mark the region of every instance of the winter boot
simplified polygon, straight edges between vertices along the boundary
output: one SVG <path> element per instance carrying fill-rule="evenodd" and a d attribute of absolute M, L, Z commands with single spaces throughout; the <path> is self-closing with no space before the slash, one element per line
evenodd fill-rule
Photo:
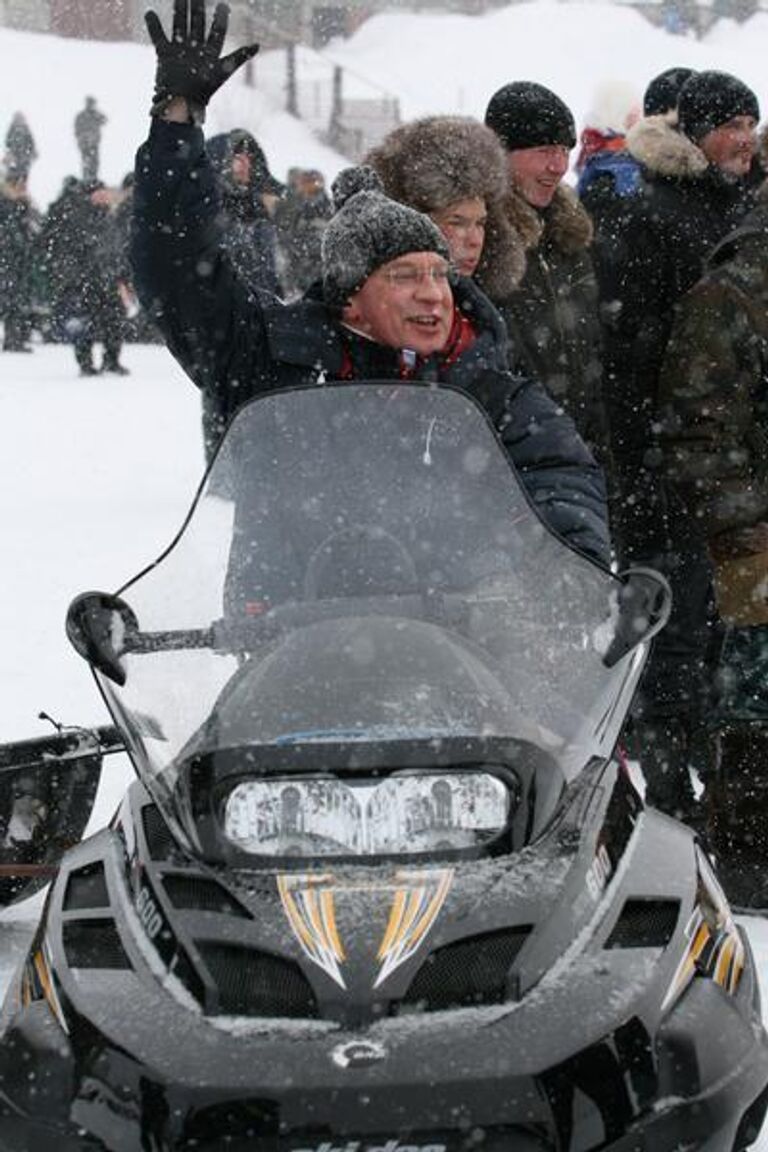
<path fill-rule="evenodd" d="M 678 717 L 636 718 L 634 725 L 634 746 L 646 783 L 646 803 L 683 822 L 695 824 L 700 816 L 688 767 L 689 738 L 686 728 Z"/>
<path fill-rule="evenodd" d="M 122 376 L 126 376 L 130 374 L 130 370 L 120 362 L 119 358 L 121 347 L 120 345 L 114 346 L 109 344 L 105 345 L 102 371 Z"/>
<path fill-rule="evenodd" d="M 95 366 L 93 360 L 93 346 L 91 342 L 77 340 L 74 344 L 75 357 L 79 367 L 81 376 L 92 376 L 97 375 L 99 370 Z"/>
<path fill-rule="evenodd" d="M 718 757 L 712 781 L 707 785 L 706 798 L 710 844 L 716 860 L 717 871 L 729 900 L 737 907 L 768 909 L 768 725 L 744 722 L 731 724 L 717 733 Z"/>

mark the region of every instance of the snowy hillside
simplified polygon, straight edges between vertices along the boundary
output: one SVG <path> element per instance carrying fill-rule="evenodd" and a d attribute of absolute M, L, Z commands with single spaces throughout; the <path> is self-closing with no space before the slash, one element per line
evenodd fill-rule
<path fill-rule="evenodd" d="M 714 67 L 735 72 L 754 87 L 768 110 L 764 63 L 768 52 L 768 14 L 760 13 L 742 27 L 722 20 L 703 42 L 667 34 L 627 7 L 599 3 L 557 3 L 545 0 L 502 8 L 480 16 L 391 13 L 371 18 L 349 41 L 336 41 L 321 54 L 300 52 L 299 75 L 328 80 L 334 62 L 348 69 L 347 91 L 364 79 L 378 90 L 399 96 L 403 118 L 444 111 L 482 116 L 492 91 L 510 79 L 533 79 L 553 87 L 569 104 L 581 123 L 598 82 L 619 77 L 643 90 L 649 79 L 668 66 Z M 0 29 L 0 141 L 16 109 L 27 114 L 40 154 L 30 179 L 33 196 L 43 206 L 56 194 L 65 175 L 76 170 L 79 163 L 71 124 L 86 95 L 93 94 L 109 118 L 102 140 L 103 178 L 115 184 L 131 166 L 135 149 L 145 135 L 155 60 L 151 48 L 129 44 L 92 44 Z M 267 53 L 255 59 L 256 88 L 248 88 L 240 76 L 221 91 L 211 105 L 208 128 L 212 132 L 238 125 L 250 128 L 261 142 L 276 176 L 283 178 L 291 165 L 315 166 L 330 180 L 346 161 L 316 140 L 303 123 L 284 113 L 285 54 Z"/>

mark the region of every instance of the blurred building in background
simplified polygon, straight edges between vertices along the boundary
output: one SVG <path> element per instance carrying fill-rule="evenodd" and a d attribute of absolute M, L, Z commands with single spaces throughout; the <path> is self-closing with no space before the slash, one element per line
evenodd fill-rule
<path fill-rule="evenodd" d="M 357 161 L 401 120 L 397 94 L 381 89 L 348 66 L 341 67 L 334 62 L 332 41 L 351 36 L 365 20 L 382 11 L 450 11 L 476 16 L 516 0 L 349 0 L 345 3 L 330 0 L 230 0 L 230 39 L 232 43 L 260 42 L 263 51 L 243 68 L 243 82 L 267 95 L 289 113 L 303 120 L 322 140 L 353 161 Z M 0 26 L 90 40 L 148 42 L 143 18 L 149 0 L 0 0 Z M 676 34 L 701 37 L 720 16 L 743 22 L 759 8 L 768 9 L 768 0 L 611 0 L 634 7 L 654 23 Z M 168 27 L 173 0 L 153 0 L 152 4 Z"/>
<path fill-rule="evenodd" d="M 266 50 L 290 42 L 321 48 L 334 38 L 349 36 L 371 15 L 384 10 L 439 10 L 476 14 L 501 6 L 510 0 L 349 0 L 345 3 L 328 0 L 230 0 L 234 35 L 247 30 L 252 31 Z M 144 12 L 147 0 L 0 0 L 0 26 L 87 39 L 122 40 L 144 40 Z M 634 6 L 656 24 L 663 25 L 673 32 L 702 35 L 718 17 L 727 17 L 742 22 L 759 9 L 768 9 L 768 0 L 613 0 Z M 164 9 L 170 10 L 170 0 L 157 0 L 155 6 L 162 16 Z"/>

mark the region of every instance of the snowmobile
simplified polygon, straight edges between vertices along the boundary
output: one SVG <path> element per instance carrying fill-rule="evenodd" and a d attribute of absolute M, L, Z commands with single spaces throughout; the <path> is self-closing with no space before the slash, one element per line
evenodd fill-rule
<path fill-rule="evenodd" d="M 738 1152 L 756 1138 L 768 1103 L 768 1050 L 750 944 L 731 914 L 706 851 L 688 828 L 645 806 L 619 745 L 622 728 L 653 637 L 669 615 L 669 587 L 650 569 L 613 574 L 562 543 L 538 516 L 483 410 L 463 391 L 419 384 L 367 382 L 267 393 L 236 414 L 180 532 L 160 559 L 114 593 L 85 592 L 69 607 L 67 633 L 92 672 L 137 776 L 108 826 L 62 854 L 27 956 L 10 984 L 0 1018 L 0 1149 L 316 1152 L 672 1152 Z"/>

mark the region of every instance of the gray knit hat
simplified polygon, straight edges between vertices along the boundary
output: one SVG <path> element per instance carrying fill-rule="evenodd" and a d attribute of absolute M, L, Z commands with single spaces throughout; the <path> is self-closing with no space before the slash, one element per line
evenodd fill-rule
<path fill-rule="evenodd" d="M 343 170 L 332 185 L 335 213 L 324 232 L 322 242 L 322 261 L 324 296 L 327 303 L 343 306 L 375 270 L 398 257 L 415 252 L 434 252 L 449 261 L 448 247 L 439 229 L 427 216 L 392 200 L 384 194 L 382 182 L 371 167 L 362 166 Z"/>

